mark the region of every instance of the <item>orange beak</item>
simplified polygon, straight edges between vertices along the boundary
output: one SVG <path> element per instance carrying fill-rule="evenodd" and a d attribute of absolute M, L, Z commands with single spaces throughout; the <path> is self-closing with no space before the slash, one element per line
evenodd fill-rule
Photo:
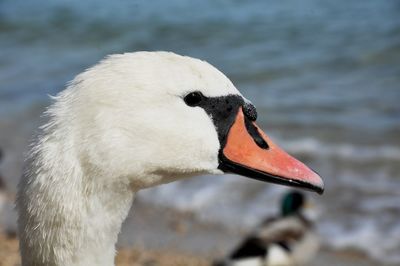
<path fill-rule="evenodd" d="M 221 170 L 235 173 L 259 180 L 312 190 L 322 195 L 324 188 L 323 182 L 320 176 L 304 164 L 291 156 L 274 143 L 270 139 L 256 124 L 245 117 L 240 107 L 234 122 L 229 131 L 226 140 L 225 146 L 221 149 L 220 156 L 220 166 Z"/>

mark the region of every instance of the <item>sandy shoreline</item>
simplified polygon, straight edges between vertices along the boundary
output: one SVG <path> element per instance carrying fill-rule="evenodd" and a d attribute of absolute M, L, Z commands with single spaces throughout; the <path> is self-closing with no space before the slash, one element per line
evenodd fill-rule
<path fill-rule="evenodd" d="M 196 256 L 192 254 L 170 250 L 156 250 L 134 247 L 132 248 L 123 248 L 118 251 L 115 262 L 117 266 L 183 266 L 187 265 L 192 266 L 206 266 L 211 264 L 213 258 Z M 352 252 L 335 252 L 321 251 L 315 261 L 308 266 L 367 266 L 384 265 L 367 261 L 366 258 L 359 254 Z M 9 238 L 2 234 L 0 236 L 0 266 L 20 266 L 20 259 L 18 249 L 18 240 L 15 238 Z"/>
<path fill-rule="evenodd" d="M 200 223 L 191 214 L 154 206 L 145 205 L 138 201 L 134 206 L 132 213 L 128 217 L 129 221 L 124 224 L 118 243 L 118 252 L 116 258 L 116 265 L 121 266 L 131 265 L 136 266 L 142 265 L 149 266 L 178 266 L 182 265 L 197 266 L 210 265 L 214 259 L 220 257 L 240 239 L 244 232 L 230 231 L 216 225 Z M 323 249 L 309 266 L 389 266 L 369 260 L 365 255 L 355 251 L 343 251 L 339 252 Z M 14 237 L 8 237 L 4 234 L 0 234 L 0 266 L 13 266 L 20 265 L 20 260 L 18 248 L 18 239 Z"/>
<path fill-rule="evenodd" d="M 225 254 L 230 250 L 242 239 L 246 232 L 238 230 L 230 230 L 218 224 L 200 223 L 192 213 L 181 212 L 174 210 L 157 206 L 152 206 L 136 201 L 127 220 L 124 224 L 122 230 L 119 240 L 119 246 L 123 248 L 125 253 L 133 246 L 143 247 L 142 250 L 168 253 L 184 255 L 195 261 L 188 261 L 187 265 L 204 265 L 198 263 L 206 263 L 205 265 L 210 265 L 214 259 L 219 258 Z M 353 249 L 337 251 L 331 250 L 323 247 L 315 259 L 307 266 L 395 266 L 374 261 L 365 254 Z M 127 238 L 132 233 L 134 237 Z M 162 263 L 157 265 L 171 265 Z M 196 258 L 201 260 L 196 262 Z"/>
<path fill-rule="evenodd" d="M 118 251 L 115 262 L 117 266 L 137 266 L 141 265 L 152 266 L 160 265 L 165 266 L 182 266 L 186 265 L 201 266 L 209 265 L 209 260 L 186 254 L 169 251 L 148 250 L 137 248 L 132 248 L 130 249 L 123 249 Z M 3 233 L 0 237 L 0 266 L 19 266 L 21 263 L 18 248 L 18 240 L 15 238 L 7 238 Z"/>

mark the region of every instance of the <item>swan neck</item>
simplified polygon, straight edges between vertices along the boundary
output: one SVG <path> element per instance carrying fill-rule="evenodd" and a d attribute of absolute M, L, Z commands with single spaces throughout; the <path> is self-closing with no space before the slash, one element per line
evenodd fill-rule
<path fill-rule="evenodd" d="M 111 177 L 102 176 L 101 173 L 84 173 L 80 164 L 72 154 L 56 143 L 47 141 L 41 144 L 32 158 L 31 171 L 21 180 L 17 204 L 19 215 L 20 247 L 23 266 L 44 265 L 89 266 L 94 265 L 114 266 L 115 246 L 123 221 L 127 215 L 133 200 L 134 192 L 123 184 L 101 182 L 101 180 L 112 180 Z"/>

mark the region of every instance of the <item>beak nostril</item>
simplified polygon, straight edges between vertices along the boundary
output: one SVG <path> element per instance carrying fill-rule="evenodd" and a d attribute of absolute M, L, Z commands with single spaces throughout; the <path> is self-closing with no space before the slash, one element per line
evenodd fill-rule
<path fill-rule="evenodd" d="M 263 138 L 260 134 L 258 130 L 254 125 L 252 122 L 245 118 L 245 126 L 249 134 L 253 139 L 254 141 L 260 148 L 268 150 L 269 149 L 269 145 L 268 144 Z"/>

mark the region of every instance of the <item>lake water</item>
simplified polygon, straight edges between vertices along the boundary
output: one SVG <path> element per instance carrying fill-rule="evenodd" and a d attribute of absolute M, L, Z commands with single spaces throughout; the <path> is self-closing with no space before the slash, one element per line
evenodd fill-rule
<path fill-rule="evenodd" d="M 0 4 L 0 145 L 5 151 L 5 161 L 0 168 L 13 191 L 21 173 L 23 153 L 30 137 L 40 121 L 39 116 L 49 102 L 48 94 L 53 95 L 62 90 L 67 81 L 108 54 L 141 50 L 167 50 L 204 59 L 221 69 L 258 108 L 260 125 L 288 151 L 308 163 L 324 177 L 326 188 L 324 196 L 310 195 L 320 208 L 321 218 L 318 226 L 325 244 L 334 248 L 354 247 L 365 251 L 375 259 L 400 263 L 400 16 L 400 1 L 323 1 L 315 0 L 293 1 L 168 1 L 80 1 L 76 0 L 40 1 L 2 0 Z M 285 188 L 229 175 L 195 178 L 143 191 L 139 196 L 144 200 L 195 212 L 198 219 L 220 222 L 230 227 L 251 227 L 263 217 L 276 212 L 276 205 Z"/>

